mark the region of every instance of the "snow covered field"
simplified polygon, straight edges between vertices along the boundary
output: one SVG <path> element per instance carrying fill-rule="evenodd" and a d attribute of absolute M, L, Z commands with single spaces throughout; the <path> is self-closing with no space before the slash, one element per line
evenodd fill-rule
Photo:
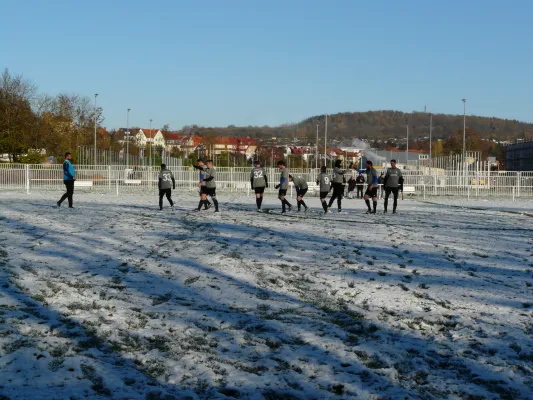
<path fill-rule="evenodd" d="M 52 208 L 61 193 L 4 193 L 0 194 L 0 398 L 18 399 L 172 399 L 176 398 L 305 399 L 343 398 L 390 399 L 533 399 L 533 234 L 532 201 L 487 202 L 438 199 L 444 206 L 413 200 L 400 201 L 398 215 L 365 215 L 362 200 L 344 200 L 346 213 L 321 217 L 319 213 L 279 215 L 279 201 L 267 197 L 263 208 L 275 208 L 276 213 L 258 214 L 253 197 L 220 196 L 222 213 L 190 211 L 198 202 L 192 194 L 175 197 L 179 209 L 158 211 L 156 196 L 119 197 L 76 192 L 74 210 Z M 307 201 L 316 210 L 320 209 L 317 198 Z"/>

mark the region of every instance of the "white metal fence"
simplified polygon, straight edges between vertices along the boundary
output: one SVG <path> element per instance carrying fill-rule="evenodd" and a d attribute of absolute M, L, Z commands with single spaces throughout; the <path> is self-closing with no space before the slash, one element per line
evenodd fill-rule
<path fill-rule="evenodd" d="M 465 171 L 430 170 L 426 169 L 402 171 L 405 179 L 404 184 L 414 190 L 414 196 L 443 196 L 488 197 L 500 196 L 512 198 L 533 197 L 533 172 L 497 172 L 485 170 Z M 157 190 L 159 169 L 147 167 L 130 167 L 111 165 L 97 166 L 75 165 L 78 190 L 88 190 L 101 193 L 132 193 Z M 0 164 L 0 190 L 18 190 L 28 192 L 43 190 L 64 190 L 62 165 Z M 250 168 L 232 168 L 222 167 L 217 169 L 217 191 L 222 192 L 231 192 L 250 193 Z M 191 167 L 170 167 L 176 179 L 176 190 L 196 191 L 199 178 L 199 172 Z M 303 175 L 309 183 L 315 182 L 320 170 L 313 169 L 291 169 L 290 173 Z M 265 167 L 270 185 L 266 192 L 273 193 L 277 191 L 273 187 L 279 182 L 279 170 Z"/>

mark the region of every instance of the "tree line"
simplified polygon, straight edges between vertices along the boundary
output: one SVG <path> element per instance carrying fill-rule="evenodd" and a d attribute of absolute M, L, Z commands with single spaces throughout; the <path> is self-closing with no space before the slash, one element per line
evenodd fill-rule
<path fill-rule="evenodd" d="M 93 143 L 95 119 L 98 126 L 103 122 L 102 109 L 94 107 L 89 97 L 76 94 L 63 93 L 53 96 L 39 93 L 36 86 L 20 75 L 14 75 L 6 68 L 0 76 L 0 154 L 7 154 L 11 162 L 25 162 L 32 163 L 41 162 L 47 154 L 57 156 L 76 148 L 80 145 L 88 145 Z M 107 140 L 103 135 L 99 135 L 100 141 Z"/>

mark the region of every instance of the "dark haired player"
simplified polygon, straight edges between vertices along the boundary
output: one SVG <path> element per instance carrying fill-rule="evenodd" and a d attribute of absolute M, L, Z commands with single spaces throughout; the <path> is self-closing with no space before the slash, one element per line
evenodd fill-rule
<path fill-rule="evenodd" d="M 292 181 L 296 189 L 297 195 L 297 202 L 298 212 L 302 211 L 301 210 L 301 206 L 303 206 L 306 213 L 309 209 L 303 199 L 308 190 L 308 185 L 305 178 L 300 175 L 293 176 L 289 174 L 289 180 Z"/>
<path fill-rule="evenodd" d="M 332 183 L 333 187 L 333 193 L 328 204 L 328 208 L 332 208 L 331 207 L 335 199 L 337 199 L 338 210 L 339 214 L 342 210 L 341 204 L 344 191 L 344 175 L 350 170 L 343 170 L 339 167 L 341 167 L 341 160 L 337 160 L 335 163 L 335 166 L 333 170 L 333 179 Z"/>
<path fill-rule="evenodd" d="M 280 175 L 280 183 L 274 187 L 279 190 L 278 197 L 282 204 L 282 214 L 286 213 L 286 205 L 288 208 L 289 213 L 292 209 L 292 205 L 286 200 L 286 192 L 287 194 L 289 180 L 288 179 L 289 174 L 284 161 L 281 160 L 277 162 L 277 166 L 280 170 L 281 174 Z"/>
<path fill-rule="evenodd" d="M 262 211 L 262 207 L 263 195 L 266 187 L 268 189 L 268 179 L 264 169 L 260 165 L 260 161 L 256 160 L 254 163 L 254 167 L 252 168 L 250 178 L 251 187 L 255 192 L 257 209 L 258 213 Z"/>
<path fill-rule="evenodd" d="M 317 185 L 320 185 L 320 200 L 325 213 L 328 213 L 328 206 L 326 200 L 328 194 L 331 189 L 331 180 L 330 176 L 326 172 L 326 166 L 322 166 L 321 171 L 316 182 Z"/>
<path fill-rule="evenodd" d="M 366 164 L 367 168 L 366 169 L 368 186 L 366 191 L 364 195 L 365 202 L 368 209 L 366 213 L 369 214 L 376 214 L 377 202 L 378 180 L 378 176 L 377 172 L 373 166 L 372 161 L 367 160 Z M 371 196 L 373 203 L 373 211 L 371 208 L 369 199 Z"/>
<path fill-rule="evenodd" d="M 163 208 L 163 198 L 165 195 L 170 205 L 172 210 L 174 210 L 174 204 L 171 198 L 172 189 L 175 189 L 175 179 L 172 172 L 168 169 L 167 169 L 165 164 L 161 164 L 161 170 L 158 177 L 159 201 L 159 207 L 161 211 Z"/>
<path fill-rule="evenodd" d="M 384 213 L 387 213 L 388 199 L 391 193 L 393 194 L 393 213 L 396 213 L 397 206 L 398 194 L 400 186 L 403 182 L 403 176 L 401 170 L 396 167 L 396 160 L 390 160 L 391 168 L 388 168 L 384 179 L 385 194 L 384 205 Z"/>

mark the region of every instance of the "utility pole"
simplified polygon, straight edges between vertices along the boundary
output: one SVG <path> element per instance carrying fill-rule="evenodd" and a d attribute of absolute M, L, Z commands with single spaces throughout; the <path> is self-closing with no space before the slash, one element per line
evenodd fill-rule
<path fill-rule="evenodd" d="M 463 137 L 463 162 L 467 161 L 466 160 L 466 99 L 462 99 L 462 100 L 464 104 L 464 118 Z"/>
<path fill-rule="evenodd" d="M 318 154 L 319 156 L 318 149 L 318 134 L 319 126 L 317 123 L 316 128 L 316 144 L 315 161 L 315 169 L 319 168 L 318 167 Z"/>
<path fill-rule="evenodd" d="M 325 117 L 325 147 L 324 151 L 325 161 L 324 165 L 328 166 L 327 165 L 327 125 L 328 115 L 326 112 Z"/>
<path fill-rule="evenodd" d="M 94 157 L 93 162 L 94 160 L 94 165 L 96 165 L 97 153 L 97 123 L 98 115 L 96 101 L 98 94 L 97 92 L 94 96 L 95 117 L 94 124 Z"/>
<path fill-rule="evenodd" d="M 430 141 L 430 151 L 429 155 L 430 163 L 430 173 L 431 175 L 432 159 L 432 115 L 430 112 L 430 127 L 429 131 Z"/>
<path fill-rule="evenodd" d="M 129 129 L 129 115 L 131 110 L 129 107 L 127 110 L 127 127 L 126 131 L 127 145 L 126 166 L 127 167 L 129 167 L 129 138 L 130 134 Z"/>
<path fill-rule="evenodd" d="M 153 119 L 150 119 L 150 147 L 149 162 L 151 168 L 152 166 L 152 157 L 153 141 L 152 124 Z"/>
<path fill-rule="evenodd" d="M 409 141 L 409 126 L 408 119 L 406 119 L 406 129 L 407 137 L 406 150 L 405 154 L 406 158 L 406 170 L 408 166 L 408 159 Z"/>

